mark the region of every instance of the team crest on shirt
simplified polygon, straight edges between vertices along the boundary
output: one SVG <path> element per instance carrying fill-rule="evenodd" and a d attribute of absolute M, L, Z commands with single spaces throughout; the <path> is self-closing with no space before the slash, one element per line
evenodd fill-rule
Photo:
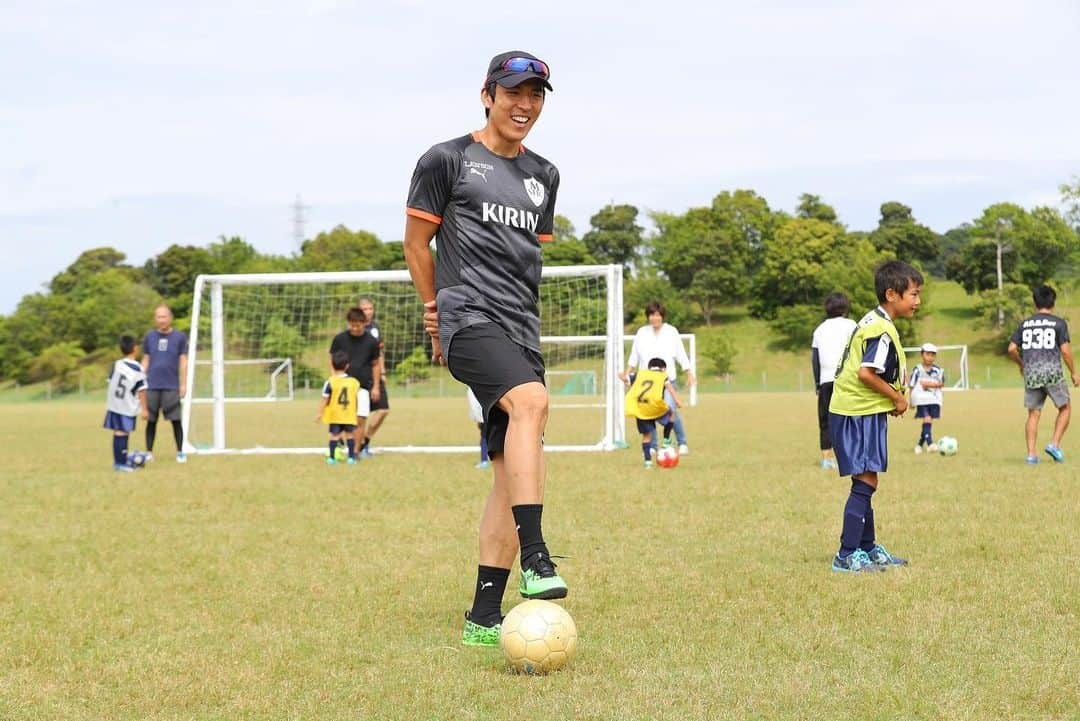
<path fill-rule="evenodd" d="M 523 180 L 526 191 L 529 197 L 538 208 L 543 204 L 545 196 L 545 190 L 543 185 L 534 178 L 531 177 Z"/>

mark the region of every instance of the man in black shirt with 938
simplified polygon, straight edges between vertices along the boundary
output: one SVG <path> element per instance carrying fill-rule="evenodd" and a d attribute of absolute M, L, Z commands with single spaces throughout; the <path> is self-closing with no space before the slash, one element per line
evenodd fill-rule
<path fill-rule="evenodd" d="M 549 85 L 549 66 L 529 53 L 512 51 L 493 57 L 479 95 L 488 119 L 483 129 L 433 146 L 418 161 L 409 190 L 404 248 L 411 276 L 425 307 L 425 327 L 431 336 L 435 359 L 446 363 L 452 375 L 470 387 L 483 409 L 489 453 L 494 465 L 494 483 L 481 518 L 479 563 L 473 606 L 466 616 L 462 639 L 465 645 L 495 646 L 499 643 L 502 595 L 519 548 L 521 569 L 520 594 L 527 598 L 563 598 L 568 588 L 556 571 L 541 531 L 545 469 L 542 440 L 549 409 L 540 345 L 538 296 L 541 267 L 540 243 L 551 240 L 559 174 L 554 165 L 521 144 L 542 112 Z M 433 258 L 428 245 L 437 234 L 437 260 Z"/>
<path fill-rule="evenodd" d="M 370 412 L 371 399 L 378 393 L 380 378 L 380 349 L 378 340 L 366 331 L 366 315 L 360 308 L 354 307 L 348 311 L 346 317 L 348 329 L 333 338 L 329 353 L 331 358 L 336 351 L 344 351 L 349 357 L 348 374 L 357 380 L 361 387 L 358 394 L 357 423 L 354 433 L 356 448 L 361 448 L 365 435 L 365 421 Z"/>

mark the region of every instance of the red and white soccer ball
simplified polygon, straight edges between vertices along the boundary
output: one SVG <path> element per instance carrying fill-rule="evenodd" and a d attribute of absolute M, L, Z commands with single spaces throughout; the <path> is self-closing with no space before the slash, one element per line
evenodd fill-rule
<path fill-rule="evenodd" d="M 578 636 L 574 621 L 562 606 L 545 600 L 532 599 L 515 606 L 504 618 L 501 625 L 500 646 L 512 670 L 518 673 L 531 674 L 543 674 L 561 669 L 569 664 L 577 650 Z"/>
<path fill-rule="evenodd" d="M 679 463 L 679 457 L 678 450 L 674 447 L 669 446 L 658 449 L 656 460 L 657 465 L 662 468 L 675 468 Z"/>

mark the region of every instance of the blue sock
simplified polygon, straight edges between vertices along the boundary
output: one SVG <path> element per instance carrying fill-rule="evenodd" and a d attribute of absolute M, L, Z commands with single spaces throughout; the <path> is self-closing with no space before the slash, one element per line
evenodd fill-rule
<path fill-rule="evenodd" d="M 348 453 L 349 458 L 355 459 L 356 457 L 355 439 L 349 438 L 346 442 Z"/>
<path fill-rule="evenodd" d="M 337 440 L 333 439 L 329 441 L 329 458 L 334 459 L 335 457 L 335 452 L 338 444 Z"/>
<path fill-rule="evenodd" d="M 866 518 L 871 508 L 871 497 L 875 489 L 870 485 L 853 478 L 850 494 L 845 506 L 839 555 L 842 559 L 854 552 L 860 545 L 864 536 Z"/>
<path fill-rule="evenodd" d="M 119 465 L 125 464 L 127 459 L 128 439 L 128 435 L 113 435 L 113 450 L 114 464 Z"/>
<path fill-rule="evenodd" d="M 481 427 L 480 446 L 480 460 L 483 462 L 489 460 L 489 456 L 488 447 L 485 430 Z"/>
<path fill-rule="evenodd" d="M 932 423 L 922 423 L 922 435 L 928 445 L 932 443 Z"/>
<path fill-rule="evenodd" d="M 874 512 L 871 504 L 867 510 L 864 519 L 864 523 L 863 532 L 860 544 L 860 548 L 868 553 L 872 550 L 876 544 L 874 521 Z"/>
<path fill-rule="evenodd" d="M 651 452 L 652 446 L 651 441 L 642 441 L 642 448 L 645 462 L 651 460 L 650 450 Z"/>

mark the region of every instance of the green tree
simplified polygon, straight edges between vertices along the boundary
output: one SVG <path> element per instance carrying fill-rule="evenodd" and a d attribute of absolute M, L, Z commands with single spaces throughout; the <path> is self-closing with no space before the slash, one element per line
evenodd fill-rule
<path fill-rule="evenodd" d="M 1074 176 L 1070 182 L 1061 184 L 1059 188 L 1062 198 L 1062 204 L 1064 208 L 1063 216 L 1076 232 L 1080 233 L 1080 176 Z"/>
<path fill-rule="evenodd" d="M 88 279 L 82 286 L 86 292 L 84 299 L 72 308 L 73 328 L 65 337 L 75 342 L 87 353 L 100 348 L 115 349 L 120 336 L 126 334 L 139 338 L 152 325 L 152 310 L 162 299 L 150 286 L 134 282 L 122 269 L 114 268 Z"/>
<path fill-rule="evenodd" d="M 813 219 L 829 223 L 838 223 L 838 217 L 834 208 L 821 200 L 820 196 L 808 193 L 804 193 L 799 196 L 799 202 L 796 209 L 796 216 L 805 219 Z"/>
<path fill-rule="evenodd" d="M 254 247 L 241 238 L 236 236 L 228 237 L 220 236 L 217 242 L 210 244 L 207 251 L 212 261 L 213 272 L 217 274 L 229 274 L 249 272 L 248 269 L 256 262 L 260 255 Z"/>
<path fill-rule="evenodd" d="M 975 307 L 979 319 L 976 324 L 977 327 L 987 327 L 995 329 L 996 350 L 1000 354 L 1005 354 L 1010 336 L 1021 320 L 1030 315 L 1033 309 L 1031 289 L 1026 285 L 1014 283 L 1005 283 L 1000 295 L 996 289 L 981 291 Z"/>
<path fill-rule="evenodd" d="M 899 202 L 891 201 L 882 204 L 880 208 L 881 216 L 877 229 L 870 233 L 869 238 L 877 249 L 907 262 L 922 262 L 936 258 L 939 254 L 939 236 L 928 227 L 917 223 L 912 215 L 911 208 Z"/>
<path fill-rule="evenodd" d="M 79 362 L 86 354 L 76 343 L 62 342 L 50 346 L 42 350 L 29 364 L 27 373 L 29 382 L 49 381 L 59 386 L 61 391 L 68 391 L 78 387 L 78 380 Z"/>
<path fill-rule="evenodd" d="M 386 256 L 382 244 L 374 234 L 366 231 L 352 231 L 343 225 L 339 225 L 328 232 L 320 232 L 314 239 L 305 241 L 302 246 L 299 261 L 300 270 L 309 271 L 343 271 L 377 269 L 380 263 Z"/>
<path fill-rule="evenodd" d="M 125 254 L 110 247 L 100 247 L 87 250 L 80 254 L 76 261 L 50 281 L 49 290 L 55 295 L 63 295 L 71 292 L 84 280 L 96 274 L 113 268 L 126 267 L 131 270 L 130 266 L 124 266 Z"/>
<path fill-rule="evenodd" d="M 654 301 L 663 303 L 666 311 L 665 321 L 682 330 L 692 326 L 698 317 L 691 305 L 667 278 L 650 269 L 625 282 L 623 295 L 624 321 L 635 329 L 647 322 L 644 309 L 647 304 Z"/>
<path fill-rule="evenodd" d="M 190 298 L 193 292 L 196 277 L 201 274 L 212 274 L 219 271 L 214 258 L 207 249 L 189 245 L 184 246 L 173 244 L 160 254 L 146 262 L 144 269 L 151 285 L 164 298 Z"/>
<path fill-rule="evenodd" d="M 999 283 L 1020 283 L 1031 287 L 1050 280 L 1077 249 L 1078 241 L 1075 233 L 1055 209 L 1038 207 L 1029 212 L 1017 205 L 1009 203 L 998 203 L 987 208 L 971 227 L 969 243 L 946 264 L 950 279 L 954 278 L 970 293 L 999 288 Z"/>
<path fill-rule="evenodd" d="M 591 229 L 582 239 L 590 254 L 602 263 L 610 263 L 622 265 L 627 272 L 641 257 L 644 229 L 636 223 L 639 210 L 631 205 L 607 205 L 590 218 Z"/>
<path fill-rule="evenodd" d="M 772 241 L 779 220 L 763 198 L 748 190 L 718 193 L 709 207 L 691 209 L 681 215 L 655 212 L 652 217 L 658 228 L 658 234 L 653 240 L 653 259 L 675 288 L 700 305 L 706 325 L 718 304 L 736 302 L 745 298 L 750 289 L 753 270 L 759 263 L 766 247 Z"/>

